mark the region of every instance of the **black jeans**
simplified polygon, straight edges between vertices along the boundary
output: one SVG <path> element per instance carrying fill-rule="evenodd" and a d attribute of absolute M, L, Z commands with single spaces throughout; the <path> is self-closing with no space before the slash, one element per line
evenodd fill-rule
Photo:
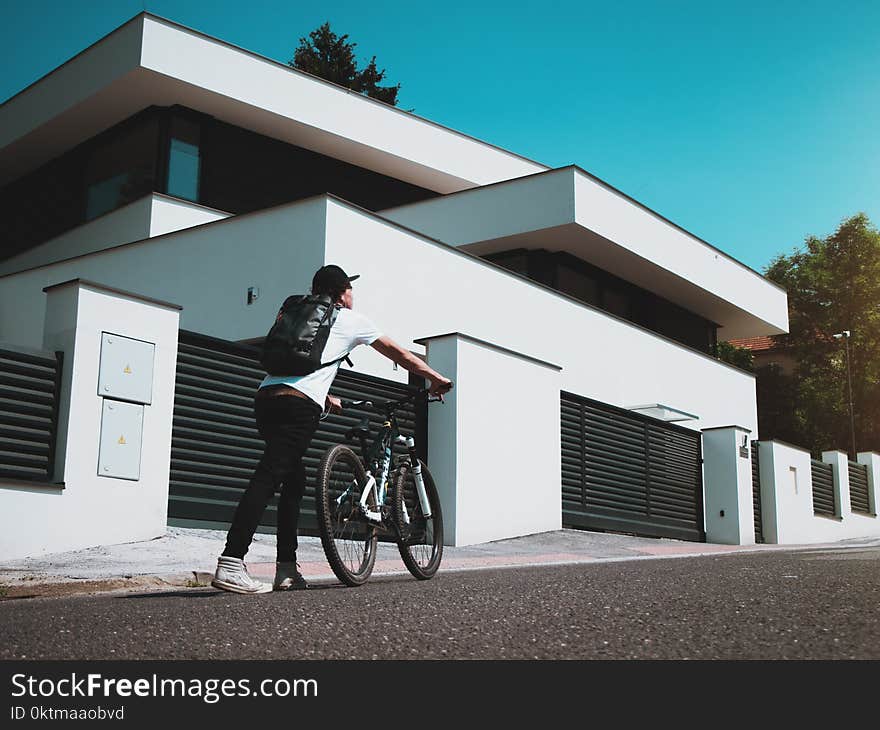
<path fill-rule="evenodd" d="M 267 504 L 281 484 L 281 490 L 278 507 L 277 534 L 277 561 L 282 562 L 295 561 L 297 546 L 297 526 L 306 477 L 302 459 L 317 429 L 322 409 L 310 399 L 278 395 L 256 397 L 254 409 L 258 431 L 266 443 L 263 455 L 246 490 L 237 507 L 228 535 L 223 555 L 243 559 L 248 549 Z"/>

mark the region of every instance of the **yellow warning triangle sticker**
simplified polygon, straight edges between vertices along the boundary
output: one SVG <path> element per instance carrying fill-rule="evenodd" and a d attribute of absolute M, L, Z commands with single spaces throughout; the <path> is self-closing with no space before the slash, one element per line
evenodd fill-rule
<path fill-rule="evenodd" d="M 125 445 L 126 443 L 124 436 L 125 435 L 121 435 L 118 441 L 118 444 Z"/>
<path fill-rule="evenodd" d="M 126 365 L 123 372 L 126 374 L 131 374 L 132 372 L 130 365 Z"/>

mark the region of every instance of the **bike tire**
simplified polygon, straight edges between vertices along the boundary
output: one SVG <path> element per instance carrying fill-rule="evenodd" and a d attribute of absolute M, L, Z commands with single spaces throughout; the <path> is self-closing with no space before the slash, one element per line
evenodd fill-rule
<path fill-rule="evenodd" d="M 328 449 L 322 459 L 318 468 L 316 507 L 320 537 L 327 561 L 337 578 L 344 584 L 351 587 L 361 586 L 370 576 L 376 560 L 377 540 L 377 529 L 357 512 L 357 504 L 367 480 L 366 472 L 361 461 L 353 450 L 341 444 Z M 358 483 L 354 499 L 346 499 L 338 505 L 337 500 L 351 484 L 354 479 Z"/>
<path fill-rule="evenodd" d="M 398 467 L 393 484 L 393 513 L 400 536 L 398 540 L 398 547 L 402 560 L 409 571 L 416 579 L 425 580 L 432 578 L 439 568 L 443 550 L 443 525 L 442 512 L 438 493 L 432 476 L 425 465 L 420 461 L 422 475 L 432 514 L 431 518 L 425 520 L 416 491 L 411 464 L 403 463 Z M 407 525 L 403 515 L 403 506 L 405 502 L 410 521 Z"/>

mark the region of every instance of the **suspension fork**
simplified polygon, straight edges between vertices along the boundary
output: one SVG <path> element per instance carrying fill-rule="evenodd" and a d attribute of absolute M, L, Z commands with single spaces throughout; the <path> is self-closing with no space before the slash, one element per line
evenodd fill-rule
<path fill-rule="evenodd" d="M 423 515 L 428 519 L 432 516 L 430 504 L 426 490 L 420 461 L 416 452 L 415 442 L 413 436 L 409 436 L 404 439 L 409 453 L 410 463 L 413 473 L 413 477 L 417 493 L 422 510 Z"/>

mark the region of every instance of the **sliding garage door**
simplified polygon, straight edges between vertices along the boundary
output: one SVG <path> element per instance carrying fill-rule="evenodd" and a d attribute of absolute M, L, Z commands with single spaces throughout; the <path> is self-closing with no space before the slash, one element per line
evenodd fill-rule
<path fill-rule="evenodd" d="M 563 391 L 561 399 L 563 526 L 570 527 L 699 541 L 705 541 L 703 513 L 701 440 L 700 433 Z"/>

